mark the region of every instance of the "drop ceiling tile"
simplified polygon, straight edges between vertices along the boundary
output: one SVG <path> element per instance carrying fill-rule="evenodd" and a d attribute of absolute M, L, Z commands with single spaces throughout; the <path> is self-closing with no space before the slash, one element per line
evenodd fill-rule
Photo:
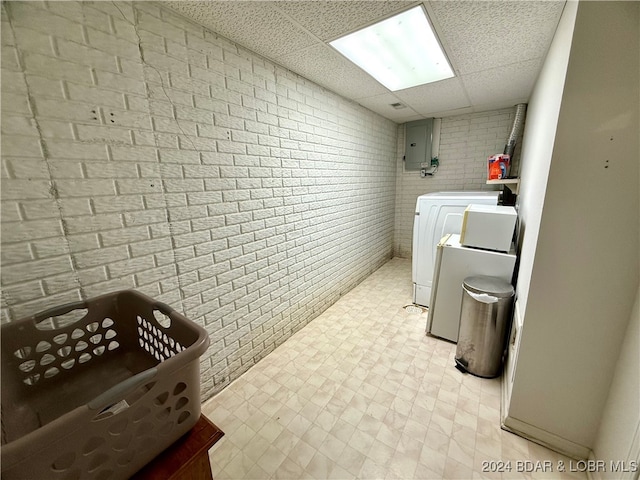
<path fill-rule="evenodd" d="M 427 117 L 441 111 L 469 107 L 470 103 L 462 84 L 461 79 L 456 77 L 395 92 L 400 101 L 411 106 L 417 112 Z"/>
<path fill-rule="evenodd" d="M 300 25 L 323 41 L 329 41 L 346 34 L 369 25 L 393 14 L 415 5 L 416 1 L 276 1 L 275 4 L 277 8 L 291 17 Z"/>
<path fill-rule="evenodd" d="M 303 49 L 317 42 L 317 40 L 300 29 L 273 7 L 270 2 L 250 1 L 219 1 L 197 2 L 168 1 L 163 4 L 203 26 L 263 56 L 270 58 Z"/>
<path fill-rule="evenodd" d="M 465 115 L 476 112 L 475 111 L 474 107 L 467 107 L 463 108 L 450 110 L 449 109 L 438 112 L 431 113 L 429 116 L 436 118 L 448 117 L 452 116 Z M 479 111 L 492 110 L 490 109 L 483 109 L 481 110 L 476 110 Z M 509 105 L 513 104 L 509 101 Z"/>
<path fill-rule="evenodd" d="M 535 1 L 510 1 L 424 0 L 424 4 L 440 37 L 458 77 L 429 85 L 392 93 L 360 69 L 323 43 L 418 4 L 418 1 L 391 0 L 369 1 L 358 0 L 340 1 L 243 1 L 212 0 L 208 1 L 169 1 L 161 3 L 203 26 L 259 54 L 324 87 L 361 104 L 396 122 L 408 121 L 425 116 L 445 116 L 456 113 L 508 106 L 527 99 L 556 28 L 565 1 L 553 0 Z M 398 99 L 409 106 L 406 110 L 396 110 L 388 105 Z"/>
<path fill-rule="evenodd" d="M 357 99 L 365 93 L 369 96 L 388 92 L 387 89 L 359 68 L 347 60 L 331 48 L 322 44 L 308 48 L 301 52 L 278 57 L 274 60 L 285 67 L 318 84 L 350 99 Z"/>
<path fill-rule="evenodd" d="M 462 76 L 461 80 L 473 105 L 485 105 L 501 103 L 511 100 L 524 101 L 528 100 L 542 63 L 543 59 L 539 58 L 510 65 L 506 68 L 495 68 Z"/>
<path fill-rule="evenodd" d="M 382 113 L 375 110 L 371 110 L 398 124 L 402 124 L 407 122 L 419 120 L 426 118 L 422 115 L 418 114 L 403 114 L 399 112 L 392 112 L 387 115 Z"/>
<path fill-rule="evenodd" d="M 397 109 L 391 106 L 391 104 L 399 102 L 404 103 L 392 93 L 384 93 L 386 94 L 377 95 L 364 98 L 360 98 L 356 101 L 361 105 L 397 123 L 403 123 L 409 121 L 417 120 L 425 117 L 410 107 L 405 106 L 405 108 Z"/>
<path fill-rule="evenodd" d="M 433 13 L 443 39 L 448 48 L 449 57 L 458 73 L 463 75 L 542 56 L 546 54 L 564 6 L 565 1 L 550 0 L 546 1 L 435 1 L 429 2 L 430 9 Z"/>

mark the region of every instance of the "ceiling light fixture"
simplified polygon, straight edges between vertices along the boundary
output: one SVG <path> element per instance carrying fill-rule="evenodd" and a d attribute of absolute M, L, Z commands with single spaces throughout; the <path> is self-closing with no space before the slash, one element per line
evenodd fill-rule
<path fill-rule="evenodd" d="M 391 91 L 395 91 L 441 80 L 453 77 L 454 74 L 429 22 L 422 6 L 418 6 L 365 28 L 330 42 L 331 46 L 372 76 Z"/>

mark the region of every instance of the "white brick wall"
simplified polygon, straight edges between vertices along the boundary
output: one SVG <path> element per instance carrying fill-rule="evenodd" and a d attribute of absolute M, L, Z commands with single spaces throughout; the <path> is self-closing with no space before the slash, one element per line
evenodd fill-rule
<path fill-rule="evenodd" d="M 153 3 L 4 2 L 2 22 L 2 321 L 8 321 L 59 304 L 123 288 L 135 288 L 174 307 L 209 330 L 212 345 L 202 359 L 203 398 L 211 396 L 320 313 L 392 255 L 393 243 L 397 128 L 394 124 L 291 73 Z"/>
<path fill-rule="evenodd" d="M 413 225 L 416 201 L 419 195 L 440 191 L 481 190 L 494 190 L 493 186 L 486 185 L 486 161 L 489 156 L 498 153 L 502 153 L 515 116 L 515 108 L 442 118 L 439 154 L 440 167 L 434 176 L 422 178 L 417 171 L 405 172 L 402 158 L 404 154 L 404 126 L 400 125 L 398 129 L 397 164 L 394 251 L 395 255 L 406 258 L 411 258 Z M 511 172 L 517 175 L 521 139 L 518 139 Z"/>

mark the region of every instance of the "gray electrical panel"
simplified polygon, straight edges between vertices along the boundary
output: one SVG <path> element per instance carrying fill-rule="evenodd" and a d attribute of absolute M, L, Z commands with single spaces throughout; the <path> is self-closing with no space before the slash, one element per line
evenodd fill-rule
<path fill-rule="evenodd" d="M 433 118 L 429 118 L 405 123 L 405 136 L 406 140 L 405 149 L 405 171 L 420 170 L 423 163 L 429 164 L 432 157 L 432 142 Z"/>

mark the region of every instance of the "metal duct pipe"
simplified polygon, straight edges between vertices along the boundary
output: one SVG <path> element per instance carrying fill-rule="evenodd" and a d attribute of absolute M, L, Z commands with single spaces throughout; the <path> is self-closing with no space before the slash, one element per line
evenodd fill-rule
<path fill-rule="evenodd" d="M 511 131 L 507 140 L 503 153 L 509 155 L 512 159 L 516 144 L 516 142 L 518 137 L 521 133 L 523 129 L 527 104 L 517 104 L 516 107 L 516 111 L 514 120 Z"/>

